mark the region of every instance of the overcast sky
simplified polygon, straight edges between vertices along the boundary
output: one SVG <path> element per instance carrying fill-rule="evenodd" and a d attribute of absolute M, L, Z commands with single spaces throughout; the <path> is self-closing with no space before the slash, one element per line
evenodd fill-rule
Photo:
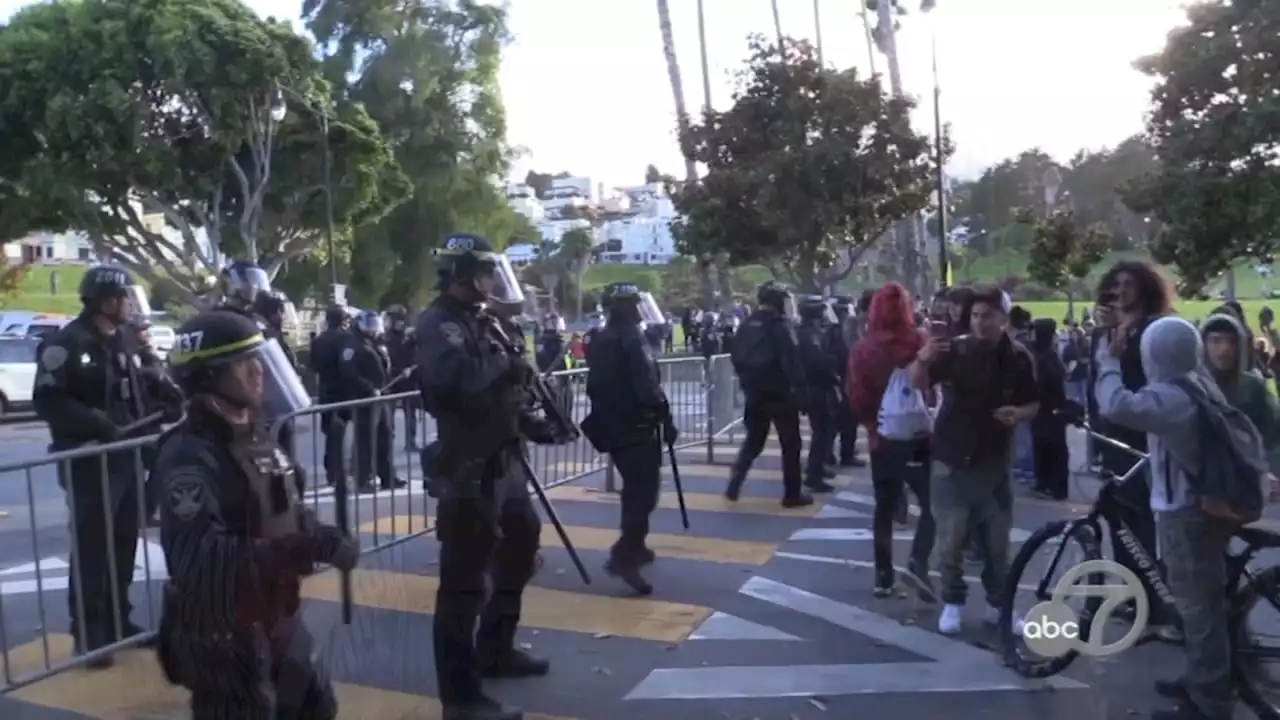
<path fill-rule="evenodd" d="M 1067 3 L 1019 0 L 939 0 L 936 13 L 903 17 L 899 43 L 905 89 L 923 101 L 915 118 L 921 128 L 932 128 L 930 38 L 936 32 L 942 89 L 942 115 L 952 126 L 957 149 L 949 170 L 955 176 L 971 176 L 1001 159 L 1036 145 L 1064 160 L 1079 149 L 1111 146 L 1141 129 L 1151 82 L 1131 67 L 1132 59 L 1159 50 L 1168 31 L 1182 20 L 1179 3 L 1167 0 L 1077 0 Z M 512 174 L 519 178 L 530 168 L 548 172 L 568 171 L 614 185 L 639 183 L 648 162 L 679 176 L 682 164 L 675 141 L 673 101 L 665 65 L 654 0 L 511 0 L 511 27 L 517 39 L 505 53 L 500 80 L 509 116 L 509 141 L 528 150 Z M 715 106 L 722 108 L 731 103 L 730 73 L 742 64 L 749 32 L 773 33 L 770 0 L 705 0 L 711 81 Z M 870 62 L 857 0 L 821 0 L 823 50 L 828 63 L 867 69 Z M 695 0 L 670 0 L 685 92 L 691 111 L 701 106 L 702 90 Z M 785 34 L 815 38 L 812 0 L 778 0 Z M 260 14 L 296 18 L 301 4 L 293 0 L 247 0 Z M 29 2 L 0 0 L 0 18 Z M 876 69 L 885 72 L 885 58 L 876 54 Z"/>

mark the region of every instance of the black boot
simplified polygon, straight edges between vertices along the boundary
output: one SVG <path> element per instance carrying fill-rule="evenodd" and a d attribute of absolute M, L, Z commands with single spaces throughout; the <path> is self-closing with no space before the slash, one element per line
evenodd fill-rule
<path fill-rule="evenodd" d="M 482 695 L 479 699 L 470 702 L 460 703 L 443 704 L 442 720 L 523 720 L 524 716 L 520 709 L 503 704 Z"/>
<path fill-rule="evenodd" d="M 820 493 L 827 493 L 834 492 L 836 488 L 821 477 L 808 479 L 805 483 L 805 487 L 813 492 Z"/>
<path fill-rule="evenodd" d="M 111 644 L 108 638 L 114 633 L 114 629 L 108 631 L 91 626 L 83 639 L 76 627 L 72 626 L 71 631 L 74 641 L 73 653 L 77 656 L 84 655 Z M 92 669 L 107 669 L 114 665 L 114 655 L 107 654 L 96 658 L 86 663 L 85 667 Z"/>
<path fill-rule="evenodd" d="M 550 664 L 546 659 L 535 657 L 515 647 L 498 652 L 478 650 L 477 657 L 484 658 L 478 670 L 482 678 L 491 678 L 516 679 L 545 676 L 549 672 Z"/>
<path fill-rule="evenodd" d="M 400 489 L 407 486 L 407 482 L 400 479 L 392 479 L 390 482 L 386 481 L 382 481 L 380 486 L 382 490 L 396 489 Z"/>
<path fill-rule="evenodd" d="M 787 494 L 781 501 L 782 506 L 786 508 L 795 508 L 809 506 L 814 503 L 813 497 L 803 492 L 799 492 L 794 494 Z"/>
<path fill-rule="evenodd" d="M 745 481 L 745 473 L 739 474 L 735 472 L 731 476 L 727 487 L 724 493 L 724 497 L 731 501 L 735 502 L 739 500 L 742 486 Z"/>
<path fill-rule="evenodd" d="M 634 590 L 638 595 L 651 595 L 654 589 L 650 583 L 644 578 L 640 571 L 642 565 L 637 559 L 612 556 L 606 563 L 604 568 L 607 574 L 621 580 Z"/>

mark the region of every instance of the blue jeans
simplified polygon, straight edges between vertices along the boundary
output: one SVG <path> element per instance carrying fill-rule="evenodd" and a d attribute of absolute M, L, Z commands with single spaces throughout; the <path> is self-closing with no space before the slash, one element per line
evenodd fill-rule
<path fill-rule="evenodd" d="M 1013 470 L 1015 476 L 1033 477 L 1035 473 L 1032 436 L 1029 423 L 1021 423 L 1016 427 L 1014 439 L 1014 459 Z"/>

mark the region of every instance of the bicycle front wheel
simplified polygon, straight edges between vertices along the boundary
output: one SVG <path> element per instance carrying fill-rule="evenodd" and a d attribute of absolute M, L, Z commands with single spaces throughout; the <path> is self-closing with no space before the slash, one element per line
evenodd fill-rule
<path fill-rule="evenodd" d="M 1015 629 L 1014 615 L 1020 593 L 1033 595 L 1035 604 L 1049 600 L 1057 583 L 1057 578 L 1079 562 L 1101 559 L 1101 545 L 1094 526 L 1076 521 L 1063 520 L 1049 523 L 1031 535 L 1022 545 L 1011 566 L 1002 600 L 999 627 L 1001 648 L 1005 664 L 1027 678 L 1043 678 L 1058 674 L 1068 667 L 1079 654 L 1074 650 L 1058 657 L 1044 658 L 1031 653 L 1025 646 L 1023 639 Z M 1102 597 L 1088 597 L 1081 618 L 1085 620 L 1096 612 L 1102 601 Z M 1089 622 L 1081 621 L 1082 639 L 1087 639 Z M 1047 562 L 1037 560 L 1046 554 L 1049 558 Z"/>
<path fill-rule="evenodd" d="M 1280 567 L 1270 567 L 1256 574 L 1235 594 L 1228 612 L 1229 628 L 1233 654 L 1233 681 L 1240 698 L 1260 720 L 1280 720 L 1280 624 L 1274 614 L 1280 611 Z M 1255 609 L 1261 611 L 1272 610 L 1270 620 L 1261 620 L 1252 614 Z"/>

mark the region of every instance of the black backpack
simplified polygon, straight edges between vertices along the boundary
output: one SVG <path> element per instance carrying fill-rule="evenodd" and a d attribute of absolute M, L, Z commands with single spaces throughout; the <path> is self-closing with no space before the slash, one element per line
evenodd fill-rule
<path fill-rule="evenodd" d="M 1229 403 L 1212 396 L 1189 377 L 1173 379 L 1173 384 L 1186 392 L 1197 406 L 1197 431 L 1199 439 L 1200 461 L 1198 468 L 1184 468 L 1190 477 L 1192 494 L 1203 502 L 1228 508 L 1232 516 L 1245 525 L 1260 519 L 1266 501 L 1262 486 L 1269 471 L 1267 454 L 1260 434 L 1246 414 Z"/>
<path fill-rule="evenodd" d="M 771 379 L 779 370 L 779 358 L 775 343 L 771 341 L 767 329 L 760 320 L 749 320 L 738 333 L 735 338 L 731 358 L 735 372 L 744 386 L 760 387 L 771 384 Z"/>

